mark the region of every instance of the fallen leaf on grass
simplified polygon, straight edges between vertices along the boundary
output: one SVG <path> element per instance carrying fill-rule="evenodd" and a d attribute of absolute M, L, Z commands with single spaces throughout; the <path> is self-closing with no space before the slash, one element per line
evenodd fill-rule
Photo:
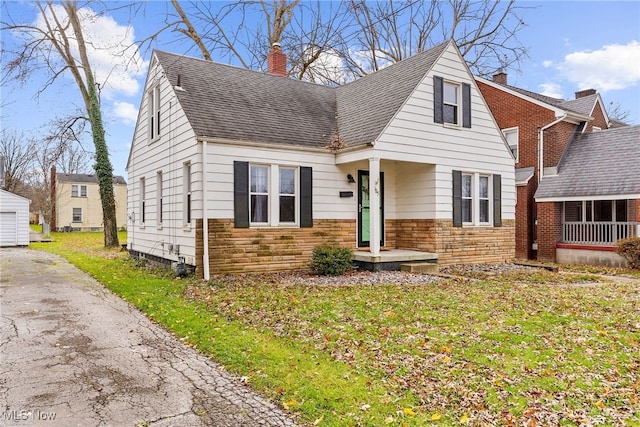
<path fill-rule="evenodd" d="M 404 415 L 413 416 L 417 415 L 416 414 L 416 412 L 411 408 L 404 408 L 403 411 Z"/>
<path fill-rule="evenodd" d="M 432 414 L 431 419 L 432 420 L 436 421 L 441 419 L 442 418 L 441 414 L 437 413 L 433 413 L 435 414 Z"/>
<path fill-rule="evenodd" d="M 298 404 L 298 403 L 296 399 L 293 398 L 288 401 L 283 403 L 283 405 L 285 408 L 286 409 L 291 409 L 289 408 Z"/>

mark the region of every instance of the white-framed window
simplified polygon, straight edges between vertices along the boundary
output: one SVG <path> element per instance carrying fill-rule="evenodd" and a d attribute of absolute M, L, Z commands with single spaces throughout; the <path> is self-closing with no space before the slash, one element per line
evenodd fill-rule
<path fill-rule="evenodd" d="M 270 167 L 266 165 L 250 165 L 250 180 L 249 191 L 250 195 L 249 199 L 250 203 L 250 224 L 265 224 L 269 223 L 269 173 Z"/>
<path fill-rule="evenodd" d="M 519 151 L 518 147 L 519 137 L 519 127 L 512 127 L 514 128 L 503 129 L 502 131 L 504 136 L 515 159 L 516 163 L 520 162 L 519 161 Z"/>
<path fill-rule="evenodd" d="M 82 222 L 82 208 L 74 208 L 76 207 L 72 208 L 72 222 L 77 223 Z"/>
<path fill-rule="evenodd" d="M 251 226 L 261 226 L 296 225 L 298 220 L 298 168 L 286 166 L 257 164 L 250 164 L 249 169 L 249 221 Z"/>
<path fill-rule="evenodd" d="M 141 222 L 144 226 L 144 224 L 146 220 L 146 182 L 144 177 L 141 177 L 139 183 L 140 181 L 140 216 Z"/>
<path fill-rule="evenodd" d="M 296 223 L 296 205 L 296 173 L 297 169 L 288 167 L 281 167 L 279 170 L 279 223 Z"/>
<path fill-rule="evenodd" d="M 492 176 L 487 174 L 462 172 L 461 178 L 461 212 L 462 224 L 467 225 L 490 225 L 492 221 L 492 205 L 491 201 L 493 196 L 492 181 Z"/>
<path fill-rule="evenodd" d="M 71 188 L 71 197 L 87 197 L 87 186 L 85 185 L 72 185 Z"/>
<path fill-rule="evenodd" d="M 183 165 L 183 216 L 184 224 L 187 225 L 191 224 L 192 218 L 192 190 L 191 163 L 186 161 Z"/>
<path fill-rule="evenodd" d="M 443 81 L 443 115 L 444 123 L 459 125 L 460 121 L 460 109 L 459 107 L 461 103 L 460 94 L 461 93 L 460 84 L 453 83 L 448 81 Z"/>
<path fill-rule="evenodd" d="M 163 206 L 164 208 L 163 199 L 163 175 L 162 171 L 158 171 L 156 176 L 157 182 L 156 200 L 157 212 L 157 226 L 161 228 L 163 221 Z"/>
<path fill-rule="evenodd" d="M 160 133 L 161 125 L 160 118 L 161 120 L 160 103 L 161 102 L 160 95 L 160 86 L 156 85 L 148 92 L 147 99 L 147 104 L 149 119 L 149 136 L 150 140 L 154 140 L 155 138 L 159 137 Z"/>

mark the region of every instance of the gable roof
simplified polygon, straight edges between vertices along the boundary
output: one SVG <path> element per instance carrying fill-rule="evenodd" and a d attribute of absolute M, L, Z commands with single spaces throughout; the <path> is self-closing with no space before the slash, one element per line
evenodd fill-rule
<path fill-rule="evenodd" d="M 594 199 L 606 197 L 627 196 L 640 197 L 640 129 L 639 125 L 592 132 L 575 134 L 568 146 L 559 165 L 557 175 L 543 177 L 538 186 L 535 196 L 536 201 L 546 201 L 543 199 L 566 199 L 573 198 Z"/>
<path fill-rule="evenodd" d="M 552 97 L 527 90 L 506 84 L 497 83 L 491 80 L 476 76 L 476 80 L 480 81 L 495 88 L 502 90 L 513 95 L 530 101 L 556 112 L 556 117 L 560 117 L 558 113 L 566 113 L 581 121 L 589 120 L 595 104 L 595 100 L 600 98 L 598 94 L 586 96 L 575 100 L 566 100 L 559 98 Z"/>
<path fill-rule="evenodd" d="M 98 184 L 97 176 L 93 174 L 74 174 L 56 173 L 56 179 L 58 182 L 77 183 L 91 183 Z M 121 176 L 113 176 L 113 184 L 122 184 L 126 185 L 125 179 Z"/>
<path fill-rule="evenodd" d="M 374 141 L 451 42 L 445 42 L 431 49 L 337 88 L 324 86 L 161 51 L 153 51 L 175 91 L 176 95 L 194 131 L 199 138 L 212 138 L 314 147 L 323 147 L 337 139 L 346 146 L 369 143 Z M 179 75 L 180 87 L 176 88 Z"/>

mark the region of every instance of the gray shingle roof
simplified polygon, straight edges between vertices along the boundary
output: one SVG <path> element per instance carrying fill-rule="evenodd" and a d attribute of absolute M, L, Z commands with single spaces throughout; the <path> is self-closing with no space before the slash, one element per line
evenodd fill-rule
<path fill-rule="evenodd" d="M 529 182 L 530 179 L 534 176 L 535 168 L 533 167 L 527 167 L 525 168 L 516 168 L 515 173 L 516 186 L 517 185 L 523 185 Z"/>
<path fill-rule="evenodd" d="M 93 174 L 72 174 L 56 173 L 56 179 L 58 182 L 79 183 L 97 183 L 97 176 Z M 122 184 L 126 185 L 125 179 L 121 176 L 113 176 L 113 184 Z"/>
<path fill-rule="evenodd" d="M 176 90 L 177 97 L 197 136 L 236 140 L 318 147 L 326 146 L 338 132 L 341 140 L 346 146 L 372 142 L 409 96 L 446 47 L 448 42 L 439 45 L 429 50 L 337 88 L 332 88 L 207 61 L 160 51 L 155 53 L 172 85 L 176 85 L 180 75 L 180 86 L 185 90 Z"/>
<path fill-rule="evenodd" d="M 585 97 L 573 100 L 566 100 L 559 98 L 552 97 L 529 91 L 524 89 L 509 85 L 500 85 L 531 98 L 545 103 L 557 108 L 582 115 L 589 116 L 597 98 L 597 94 L 586 96 Z"/>
<path fill-rule="evenodd" d="M 559 165 L 557 176 L 543 176 L 535 195 L 535 199 L 546 198 L 556 198 L 602 196 L 614 196 L 640 194 L 640 125 L 637 125 L 581 134 L 577 134 L 569 144 Z"/>
<path fill-rule="evenodd" d="M 434 64 L 450 42 L 444 42 L 428 50 L 352 82 L 337 88 L 338 123 L 340 136 L 347 145 L 369 143 L 375 140 Z"/>

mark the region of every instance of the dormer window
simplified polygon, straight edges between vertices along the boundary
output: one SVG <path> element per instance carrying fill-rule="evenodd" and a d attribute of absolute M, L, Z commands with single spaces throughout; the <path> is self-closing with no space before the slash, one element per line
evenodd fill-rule
<path fill-rule="evenodd" d="M 446 80 L 439 76 L 433 76 L 433 83 L 434 105 L 434 122 L 444 124 L 449 126 L 471 128 L 471 87 L 468 83 Z"/>
<path fill-rule="evenodd" d="M 444 123 L 449 123 L 457 125 L 459 122 L 459 108 L 460 101 L 459 97 L 460 89 L 460 85 L 447 82 L 443 82 L 443 117 Z"/>

